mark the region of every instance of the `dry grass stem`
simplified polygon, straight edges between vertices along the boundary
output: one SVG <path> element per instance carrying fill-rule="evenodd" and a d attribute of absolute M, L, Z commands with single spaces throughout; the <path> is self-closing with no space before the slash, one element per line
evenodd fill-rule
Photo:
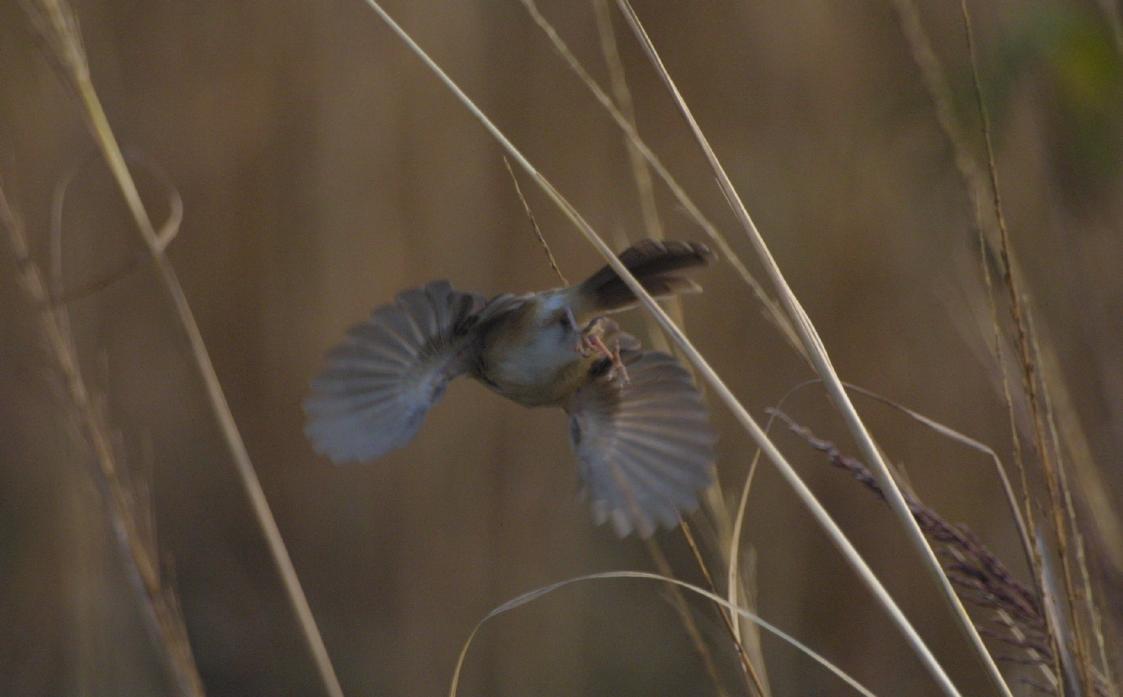
<path fill-rule="evenodd" d="M 991 459 L 1003 491 L 1022 545 L 1026 561 L 1032 569 L 1033 555 L 1033 538 L 1025 521 L 1014 490 L 1001 459 L 991 447 L 952 428 L 906 406 L 875 392 L 847 382 L 845 385 L 848 390 L 862 395 L 890 407 L 939 434 L 966 447 L 986 455 Z"/>
<path fill-rule="evenodd" d="M 742 486 L 728 544 L 727 598 L 732 605 L 739 605 L 738 596 L 742 591 L 738 581 L 742 576 L 740 557 L 745 518 L 749 497 L 762 454 L 762 449 L 758 447 L 755 451 Z M 788 391 L 777 403 L 776 408 L 780 408 L 789 397 L 799 390 L 811 384 L 817 384 L 819 380 L 810 380 L 799 384 Z M 775 416 L 769 413 L 764 429 L 767 434 L 771 434 Z M 735 635 L 738 641 L 744 642 L 739 623 L 734 623 Z M 759 655 L 759 640 L 757 646 Z"/>
<path fill-rule="evenodd" d="M 694 585 L 669 576 L 636 571 L 617 571 L 592 574 L 571 578 L 529 591 L 495 608 L 477 623 L 462 646 L 452 678 L 449 693 L 450 697 L 456 697 L 462 672 L 469 648 L 484 625 L 492 619 L 571 585 L 593 581 L 617 579 L 635 579 L 659 581 L 691 592 L 708 599 L 734 612 L 797 649 L 814 660 L 864 697 L 876 697 L 874 693 L 843 671 L 836 665 L 787 633 L 747 610 L 731 604 L 721 596 Z"/>
<path fill-rule="evenodd" d="M 606 0 L 592 0 L 599 40 L 605 63 L 608 69 L 613 95 L 617 108 L 635 134 L 639 133 L 633 100 L 617 45 L 610 6 Z M 639 199 L 646 234 L 653 239 L 664 239 L 664 230 L 658 212 L 650 166 L 633 140 L 627 137 L 625 132 L 624 142 Z M 737 651 L 749 691 L 764 696 L 769 694 L 761 675 L 763 667 L 758 670 L 753 664 L 741 640 L 741 627 L 739 618 L 732 612 L 721 616 Z M 531 0 L 526 0 L 525 4 L 535 22 L 554 38 L 555 48 L 566 57 L 567 64 L 576 64 L 579 77 L 588 78 L 587 86 L 596 91 L 601 90 L 561 40 L 556 31 L 543 17 Z M 706 498 L 704 504 L 720 535 L 724 532 L 727 539 L 732 529 L 725 507 L 712 504 L 724 502 L 720 481 L 715 480 L 713 495 Z M 717 591 L 705 562 L 689 531 L 689 526 L 684 520 L 683 530 L 697 562 L 713 591 Z M 651 345 L 658 350 L 669 351 L 670 347 L 653 317 L 644 316 L 648 323 Z M 668 313 L 678 326 L 685 327 L 685 317 L 681 301 L 676 296 L 664 301 Z M 741 585 L 734 566 L 731 584 Z M 748 631 L 756 633 L 757 629 L 750 623 Z M 724 550 L 730 546 L 727 541 L 719 547 Z"/>
<path fill-rule="evenodd" d="M 911 515 L 906 502 L 879 450 L 849 398 L 817 332 L 774 259 L 767 245 L 737 193 L 732 183 L 663 63 L 634 10 L 626 0 L 617 0 L 620 8 L 641 45 L 670 92 L 712 167 L 722 190 L 746 232 L 775 287 L 781 303 L 793 321 L 808 356 L 863 452 L 871 463 L 891 506 L 953 613 L 959 626 L 984 665 L 995 688 L 1006 697 L 1012 697 L 1010 689 L 942 569 L 938 559 Z"/>
<path fill-rule="evenodd" d="M 634 131 L 638 132 L 631 93 L 619 54 L 611 21 L 611 16 L 605 0 L 592 0 L 602 53 L 609 72 L 616 104 Z M 646 236 L 655 239 L 664 239 L 664 230 L 659 216 L 649 167 L 632 141 L 625 137 L 624 142 L 633 178 L 636 185 Z M 645 315 L 644 319 L 647 326 L 649 343 L 654 349 L 669 353 L 673 351 L 654 319 Z M 676 295 L 662 301 L 672 319 L 680 326 L 685 326 L 685 318 L 681 301 Z M 560 37 L 532 3 L 526 7 L 539 26 L 547 25 L 560 42 Z"/>
<path fill-rule="evenodd" d="M 763 309 L 765 318 L 776 326 L 795 351 L 803 353 L 803 348 L 788 318 L 759 282 L 742 262 L 725 237 L 706 217 L 662 162 L 641 137 L 633 124 L 586 70 L 554 28 L 538 10 L 533 0 L 520 0 L 536 24 L 548 38 L 560 56 L 606 111 L 658 177 L 662 180 L 679 204 L 717 246 L 722 256 L 734 269 L 743 282 L 748 286 Z"/>
<path fill-rule="evenodd" d="M 698 628 L 689 606 L 678 587 L 671 586 L 671 602 L 684 627 L 692 646 L 698 654 L 720 697 L 726 697 L 713 657 Z M 565 287 L 569 285 L 537 223 L 532 211 L 522 191 L 508 158 L 502 157 L 512 181 L 517 195 L 553 270 Z M 653 539 L 649 539 L 645 541 L 649 555 L 658 570 L 663 576 L 673 576 L 673 570 L 660 545 Z M 635 507 L 635 502 L 629 496 L 629 504 Z"/>
<path fill-rule="evenodd" d="M 740 554 L 747 504 L 761 456 L 762 451 L 757 448 L 751 461 L 742 487 L 738 499 L 738 503 L 728 544 L 727 597 L 732 604 L 738 604 L 738 596 L 740 592 Z M 740 628 L 735 622 L 734 627 L 735 636 L 739 642 L 743 641 Z M 765 425 L 765 431 L 769 430 L 771 426 Z"/>
<path fill-rule="evenodd" d="M 966 135 L 955 115 L 951 90 L 913 0 L 894 0 L 894 6 L 912 56 L 918 67 L 925 87 L 934 106 L 939 126 L 951 144 L 955 163 L 971 205 L 979 249 L 978 258 L 984 283 L 990 316 L 992 335 L 991 350 L 1000 375 L 1002 393 L 1007 412 L 1015 464 L 1019 477 L 1022 498 L 1023 516 L 1031 539 L 1036 539 L 1036 526 L 1018 426 L 1006 363 L 1004 357 L 1001 325 L 998 318 L 998 310 L 988 257 L 989 244 L 986 235 L 987 224 L 983 213 L 986 184 L 977 162 L 971 154 Z M 1037 568 L 1041 567 L 1031 554 L 1030 560 Z"/>
<path fill-rule="evenodd" d="M 64 383 L 71 413 L 95 460 L 92 470 L 118 548 L 130 579 L 141 602 L 145 624 L 180 694 L 184 697 L 202 697 L 205 692 L 192 651 L 176 595 L 164 582 L 161 572 L 150 507 L 144 506 L 145 493 L 130 481 L 128 470 L 120 460 L 113 433 L 101 408 L 82 375 L 77 350 L 69 330 L 69 322 L 65 307 L 51 302 L 49 284 L 39 266 L 31 257 L 22 222 L 13 210 L 0 185 L 0 225 L 17 261 L 20 282 L 29 299 L 39 312 L 39 328 Z"/>
<path fill-rule="evenodd" d="M 1118 697 L 1118 687 L 1115 681 L 1103 631 L 1102 617 L 1097 605 L 1092 585 L 1084 540 L 1076 514 L 1076 510 L 1069 482 L 1050 392 L 1047 388 L 1043 393 L 1043 406 L 1056 461 L 1060 487 L 1063 493 L 1065 510 L 1072 533 L 1077 567 L 1080 573 L 1080 588 L 1084 613 L 1091 625 L 1091 631 L 1096 642 L 1102 679 L 1097 681 L 1097 689 L 1101 681 L 1112 697 Z M 1040 344 L 1032 313 L 1027 316 L 1034 359 L 1038 366 L 1042 366 Z"/>
<path fill-rule="evenodd" d="M 868 565 L 829 514 L 745 408 L 687 337 L 670 319 L 584 218 L 526 158 L 447 74 L 375 0 L 364 1 L 444 84 L 550 197 L 627 285 L 692 363 L 721 400 L 733 413 L 740 424 L 760 446 L 847 561 L 891 617 L 925 667 L 947 695 L 960 695 L 942 667 Z"/>
<path fill-rule="evenodd" d="M 768 692 L 758 671 L 741 641 L 736 628 L 739 623 L 736 613 L 730 611 L 728 615 L 719 604 L 717 608 L 718 614 L 735 647 L 746 682 L 750 693 L 764 697 Z M 689 524 L 686 520 L 681 520 L 681 529 L 696 562 L 711 592 L 717 594 L 718 590 Z"/>
<path fill-rule="evenodd" d="M 184 213 L 184 204 L 181 196 L 167 175 L 153 162 L 145 157 L 134 154 L 126 157 L 144 167 L 162 188 L 168 192 L 168 216 L 158 229 L 156 236 L 162 249 L 166 249 L 179 233 Z M 52 303 L 66 305 L 88 297 L 120 281 L 137 269 L 147 257 L 146 253 L 140 252 L 130 257 L 114 270 L 77 286 L 65 288 L 59 285 L 50 289 Z M 61 247 L 57 243 L 61 238 L 58 233 L 62 226 L 63 204 L 68 190 L 74 178 L 86 163 L 82 163 L 66 174 L 57 185 L 52 203 L 51 214 L 52 245 L 51 252 L 51 278 L 61 278 L 58 268 L 61 261 Z"/>
<path fill-rule="evenodd" d="M 592 0 L 601 48 L 609 74 L 615 103 L 633 131 L 638 132 L 633 100 L 617 45 L 608 0 Z M 631 139 L 625 137 L 625 143 L 639 198 L 641 211 L 647 234 L 656 239 L 663 239 L 663 226 L 658 213 L 650 168 L 639 149 Z M 537 14 L 532 3 L 528 8 L 533 14 Z"/>
<path fill-rule="evenodd" d="M 1011 243 L 1001 199 L 1000 188 L 991 134 L 989 114 L 982 95 L 971 17 L 966 0 L 961 0 L 960 5 L 970 61 L 975 100 L 980 120 L 985 148 L 987 169 L 995 217 L 999 232 L 999 248 L 1002 265 L 1003 283 L 1007 290 L 1022 371 L 1023 383 L 1033 421 L 1034 439 L 1049 495 L 1049 507 L 1052 517 L 1054 539 L 1063 577 L 1065 596 L 1074 634 L 1072 644 L 1081 686 L 1085 694 L 1093 694 L 1094 685 L 1089 668 L 1087 640 L 1079 612 L 1079 591 L 1074 581 L 1065 507 L 1057 464 L 1048 446 L 1044 416 L 1038 389 L 1038 378 L 1035 361 L 1032 356 L 1025 309 L 1022 303 L 1020 284 L 1011 262 Z"/>
<path fill-rule="evenodd" d="M 965 527 L 953 525 L 910 493 L 905 493 L 910 511 L 925 534 L 942 546 L 943 566 L 964 599 L 980 608 L 994 613 L 1007 629 L 1009 634 L 998 633 L 982 624 L 977 627 L 981 632 L 1027 652 L 1026 660 L 1048 670 L 1045 674 L 1050 683 L 1057 683 L 1051 668 L 1052 660 L 1050 645 L 1040 642 L 1047 639 L 1047 627 L 1037 594 L 1020 583 L 1001 560 L 982 544 Z M 832 464 L 850 473 L 854 479 L 885 500 L 880 484 L 864 463 L 843 454 L 835 444 L 817 437 L 810 429 L 799 424 L 777 408 L 769 411 L 781 419 L 789 429 L 815 449 L 826 454 Z"/>
<path fill-rule="evenodd" d="M 719 675 L 713 656 L 699 630 L 691 610 L 680 588 L 672 585 L 670 589 L 670 597 L 671 603 L 685 630 L 692 646 L 702 661 L 704 669 L 712 682 L 717 693 L 722 697 L 726 697 L 726 692 Z M 661 547 L 655 539 L 649 537 L 645 542 L 645 546 L 660 575 L 666 577 L 674 577 L 673 570 Z"/>
<path fill-rule="evenodd" d="M 47 43 L 65 78 L 77 95 L 91 133 L 115 180 L 150 256 L 165 295 L 171 304 L 198 373 L 204 384 L 212 410 L 229 450 L 237 472 L 262 532 L 326 692 L 333 697 L 342 697 L 343 693 L 295 570 L 225 396 L 194 316 L 173 267 L 163 252 L 169 238 L 158 233 L 151 221 L 90 77 L 77 22 L 70 8 L 61 0 L 23 0 L 24 7 Z"/>
<path fill-rule="evenodd" d="M 971 151 L 965 131 L 955 115 L 952 94 L 945 72 L 936 55 L 913 0 L 894 0 L 894 6 L 911 53 L 934 106 L 939 126 L 951 145 L 955 163 L 971 205 L 979 247 L 978 259 L 984 284 L 991 328 L 990 347 L 1000 378 L 1002 396 L 1006 407 L 1015 464 L 1019 477 L 1024 519 L 1030 539 L 1037 540 L 1036 512 L 1033 504 L 1003 346 L 1003 335 L 996 296 L 989 263 L 992 246 L 987 237 L 988 224 L 984 212 L 987 187 L 986 179 Z M 1034 581 L 1040 596 L 1047 597 L 1042 577 L 1044 566 L 1037 545 L 1033 543 L 1028 559 L 1034 570 Z M 1054 645 L 1055 671 L 1061 674 L 1060 657 L 1056 630 L 1048 632 Z M 1046 621 L 1051 623 L 1054 619 L 1047 612 Z"/>
<path fill-rule="evenodd" d="M 1093 523 L 1099 528 L 1097 538 L 1100 545 L 1097 550 L 1105 553 L 1107 560 L 1118 571 L 1123 572 L 1123 522 L 1120 518 L 1120 508 L 1112 496 L 1115 490 L 1105 479 L 1097 464 L 1082 425 L 1073 398 L 1065 381 L 1061 379 L 1060 359 L 1054 347 L 1047 342 L 1034 348 L 1042 375 L 1058 376 L 1047 382 L 1049 388 L 1045 393 L 1045 401 L 1056 405 L 1051 410 L 1061 437 L 1070 454 L 1069 460 L 1075 469 L 1082 499 L 1087 506 Z"/>
<path fill-rule="evenodd" d="M 569 282 L 561 271 L 556 259 L 538 224 L 533 212 L 522 191 L 508 158 L 504 157 L 503 161 L 512 181 L 516 193 L 524 209 L 526 215 L 536 236 L 542 247 L 551 268 L 563 286 L 570 286 Z"/>

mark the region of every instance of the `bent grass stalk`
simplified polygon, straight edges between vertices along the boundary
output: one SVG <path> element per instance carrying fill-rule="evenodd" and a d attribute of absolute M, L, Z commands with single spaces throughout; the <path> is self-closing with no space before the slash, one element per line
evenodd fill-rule
<path fill-rule="evenodd" d="M 734 517 L 729 543 L 727 579 L 727 598 L 730 604 L 738 605 L 737 598 L 740 591 L 737 581 L 740 567 L 740 551 L 748 500 L 762 454 L 762 450 L 758 447 L 755 451 L 739 495 L 738 504 Z M 781 397 L 777 404 L 777 409 L 791 396 L 808 385 L 816 384 L 819 380 L 808 380 L 796 385 Z M 766 434 L 770 434 L 776 416 L 769 412 L 764 428 Z M 741 639 L 739 623 L 734 623 L 737 633 L 737 639 Z"/>
<path fill-rule="evenodd" d="M 1022 544 L 1027 563 L 1032 557 L 1032 546 L 1031 537 L 1016 498 L 1014 490 L 1001 459 L 991 447 L 955 429 L 887 397 L 862 387 L 847 382 L 843 385 L 849 390 L 885 405 L 905 415 L 936 433 L 965 447 L 988 456 L 991 460 L 1003 491 Z"/>
<path fill-rule="evenodd" d="M 865 561 L 787 460 L 702 355 L 615 255 L 612 250 L 580 214 L 510 141 L 503 133 L 443 70 L 382 7 L 376 0 L 363 0 L 444 84 L 485 128 L 540 186 L 622 279 L 688 358 L 742 426 L 759 445 L 862 581 L 884 608 L 930 674 L 946 695 L 957 697 L 960 693 L 930 650 Z M 725 599 L 715 596 L 724 604 Z"/>
<path fill-rule="evenodd" d="M 74 417 L 95 461 L 94 476 L 118 548 L 125 563 L 127 576 L 141 601 L 145 625 L 182 697 L 203 697 L 205 692 L 175 593 L 164 581 L 159 562 L 159 551 L 139 509 L 135 489 L 128 484 L 126 470 L 119 461 L 110 427 L 83 375 L 70 329 L 66 307 L 52 302 L 49 283 L 38 264 L 31 257 L 22 221 L 17 217 L 0 185 L 0 222 L 17 261 L 21 284 L 29 299 L 39 311 L 39 328 L 60 372 Z"/>
<path fill-rule="evenodd" d="M 489 620 L 571 585 L 598 580 L 623 579 L 637 579 L 661 581 L 700 595 L 748 620 L 794 647 L 820 664 L 864 697 L 877 697 L 874 693 L 831 662 L 794 637 L 749 611 L 735 605 L 718 595 L 690 583 L 664 575 L 637 571 L 610 571 L 569 578 L 525 593 L 495 608 L 477 623 L 466 640 L 461 650 L 452 676 L 449 695 L 456 697 L 463 667 L 470 647 L 478 633 Z"/>

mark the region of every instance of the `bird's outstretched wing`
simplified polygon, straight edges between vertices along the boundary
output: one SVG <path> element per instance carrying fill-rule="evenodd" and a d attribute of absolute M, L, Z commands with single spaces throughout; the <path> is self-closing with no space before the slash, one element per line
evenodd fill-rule
<path fill-rule="evenodd" d="M 594 517 L 599 524 L 610 519 L 617 534 L 623 537 L 634 530 L 647 538 L 659 523 L 670 529 L 678 525 L 680 515 L 698 506 L 698 492 L 713 483 L 715 432 L 711 426 L 706 407 L 689 374 L 674 358 L 658 351 L 624 355 L 629 381 L 623 382 L 609 373 L 592 379 L 576 392 L 565 408 L 570 414 L 570 439 L 580 464 L 583 488 L 591 502 Z"/>
<path fill-rule="evenodd" d="M 304 403 L 307 419 L 305 430 L 316 450 L 338 463 L 376 458 L 411 441 L 429 410 L 442 394 L 451 379 L 465 372 L 471 359 L 474 318 L 484 302 L 481 296 L 456 291 L 444 280 L 399 293 L 394 303 L 377 308 L 367 321 L 350 328 L 345 339 L 328 353 L 324 370 L 312 381 L 312 392 Z"/>

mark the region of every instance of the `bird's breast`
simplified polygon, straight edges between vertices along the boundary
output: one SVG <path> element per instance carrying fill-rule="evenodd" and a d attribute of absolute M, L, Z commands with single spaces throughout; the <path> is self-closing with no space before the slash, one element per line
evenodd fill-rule
<path fill-rule="evenodd" d="M 560 405 L 578 387 L 587 371 L 587 359 L 576 350 L 576 340 L 566 340 L 549 332 L 537 332 L 524 340 L 501 335 L 486 343 L 480 356 L 479 378 L 499 394 L 526 406 Z"/>

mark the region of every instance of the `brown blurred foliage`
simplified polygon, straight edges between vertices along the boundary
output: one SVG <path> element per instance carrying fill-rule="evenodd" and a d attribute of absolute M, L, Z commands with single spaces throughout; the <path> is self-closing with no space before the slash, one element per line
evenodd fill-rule
<path fill-rule="evenodd" d="M 78 2 L 94 80 L 121 141 L 166 171 L 185 201 L 185 221 L 171 252 L 348 695 L 434 693 L 444 690 L 459 646 L 480 616 L 515 594 L 574 574 L 651 565 L 642 545 L 594 527 L 581 501 L 561 414 L 520 409 L 470 384 L 455 384 L 412 445 L 376 463 L 339 469 L 314 456 L 302 435 L 299 402 L 323 352 L 347 326 L 400 290 L 437 277 L 485 294 L 547 287 L 555 283 L 492 140 L 359 1 L 276 2 Z M 972 211 L 890 3 L 789 2 L 635 3 L 845 378 L 912 406 L 1009 454 L 1009 427 L 987 347 Z M 974 7 L 984 89 L 991 106 L 1008 219 L 1044 339 L 1052 347 L 1114 502 L 1123 483 L 1123 274 L 1123 68 L 1118 47 L 1096 2 L 1000 2 Z M 166 304 L 144 264 L 70 307 L 88 375 L 103 397 L 137 478 L 149 478 L 158 531 L 209 695 L 318 694 L 315 676 Z M 58 388 L 6 251 L 0 258 L 0 687 L 6 695 L 162 694 L 169 688 L 119 566 L 82 445 L 69 429 Z M 620 134 L 514 2 L 387 2 L 398 18 L 603 233 L 642 235 L 636 192 Z M 713 694 L 701 665 L 660 589 L 628 581 L 565 590 L 488 626 L 469 657 L 464 694 Z M 79 113 L 54 73 L 16 2 L 0 4 L 0 174 L 28 224 L 35 256 L 47 263 L 50 197 L 60 179 L 79 166 L 63 218 L 65 283 L 76 287 L 122 268 L 140 249 L 119 196 L 94 154 Z M 756 550 L 760 611 L 883 694 L 936 694 L 921 668 L 778 478 L 765 468 L 750 502 L 746 541 Z M 783 445 L 968 692 L 981 694 L 986 682 L 881 505 L 786 434 Z M 1025 572 L 1012 526 L 986 461 L 878 406 L 859 402 L 877 438 L 925 500 L 951 520 L 966 522 L 1019 573 Z M 759 413 L 809 374 L 728 269 L 717 266 L 685 305 L 686 328 L 751 409 Z M 617 26 L 641 132 L 739 249 L 748 252 L 698 150 L 629 36 Z M 965 119 L 971 120 L 969 70 L 957 6 L 926 2 L 921 11 Z M 776 694 L 842 694 L 842 686 L 788 647 L 765 639 L 768 670 Z M 608 83 L 589 3 L 543 1 L 542 9 L 602 84 Z M 538 221 L 569 278 L 592 272 L 598 260 L 543 197 L 524 185 Z M 722 412 L 721 479 L 735 492 L 753 453 L 749 442 Z M 785 409 L 841 443 L 850 443 L 821 392 L 808 388 Z M 1121 569 L 1093 559 L 1111 614 L 1122 614 Z M 657 186 L 668 235 L 696 239 L 702 234 Z M 738 668 L 715 616 L 703 607 L 701 625 L 731 677 Z M 696 577 L 680 535 L 660 538 L 682 575 Z M 158 218 L 164 212 L 164 192 L 150 180 L 145 192 Z"/>

